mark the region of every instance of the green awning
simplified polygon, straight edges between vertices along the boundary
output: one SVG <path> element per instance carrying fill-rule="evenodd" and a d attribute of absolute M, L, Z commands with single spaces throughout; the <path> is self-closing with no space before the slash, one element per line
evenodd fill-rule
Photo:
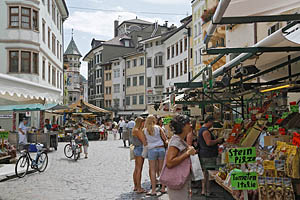
<path fill-rule="evenodd" d="M 22 105 L 14 105 L 0 106 L 0 111 L 36 111 L 47 110 L 52 108 L 56 106 L 58 104 L 44 104 L 46 105 L 40 104 L 26 104 Z"/>

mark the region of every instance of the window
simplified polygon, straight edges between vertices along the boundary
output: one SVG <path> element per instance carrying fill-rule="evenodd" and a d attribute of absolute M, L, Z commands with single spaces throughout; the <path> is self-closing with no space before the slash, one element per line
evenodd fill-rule
<path fill-rule="evenodd" d="M 197 37 L 198 34 L 197 33 L 198 29 L 197 31 L 197 25 L 198 24 L 194 25 L 194 38 Z"/>
<path fill-rule="evenodd" d="M 56 71 L 55 67 L 52 67 L 52 84 L 55 88 L 56 84 Z"/>
<path fill-rule="evenodd" d="M 180 40 L 180 53 L 184 52 L 183 51 L 183 42 L 184 41 Z"/>
<path fill-rule="evenodd" d="M 39 31 L 38 30 L 38 12 L 34 10 L 32 12 L 32 18 L 33 30 Z"/>
<path fill-rule="evenodd" d="M 9 27 L 16 28 L 14 27 L 19 27 L 19 7 L 10 7 L 10 12 L 9 10 L 10 16 L 10 18 Z"/>
<path fill-rule="evenodd" d="M 147 67 L 149 67 L 147 68 L 152 67 L 152 60 L 153 59 L 149 58 L 147 60 Z"/>
<path fill-rule="evenodd" d="M 45 42 L 45 22 L 43 19 L 42 28 L 42 37 L 44 44 Z"/>
<path fill-rule="evenodd" d="M 144 64 L 144 57 L 141 57 L 140 60 L 140 66 L 143 66 Z"/>
<path fill-rule="evenodd" d="M 151 77 L 148 77 L 147 80 L 147 87 L 152 87 L 151 84 Z"/>
<path fill-rule="evenodd" d="M 185 59 L 184 62 L 184 74 L 188 73 L 187 72 L 187 59 Z"/>
<path fill-rule="evenodd" d="M 59 88 L 59 71 L 57 69 L 57 88 Z"/>
<path fill-rule="evenodd" d="M 185 37 L 184 40 L 184 51 L 188 50 L 187 49 L 188 44 L 187 43 L 187 37 Z"/>
<path fill-rule="evenodd" d="M 139 76 L 139 84 L 140 86 L 144 85 L 144 76 Z"/>
<path fill-rule="evenodd" d="M 171 54 L 173 59 L 175 52 L 174 45 L 172 45 L 171 50 Z"/>
<path fill-rule="evenodd" d="M 174 66 L 175 65 L 171 65 L 171 78 L 174 78 L 174 73 L 175 75 L 174 71 L 175 73 Z"/>
<path fill-rule="evenodd" d="M 114 84 L 114 93 L 120 93 L 120 84 Z"/>
<path fill-rule="evenodd" d="M 176 56 L 178 56 L 179 48 L 179 46 L 177 42 L 176 44 Z"/>
<path fill-rule="evenodd" d="M 56 55 L 59 60 L 59 41 L 57 41 L 57 54 Z"/>
<path fill-rule="evenodd" d="M 123 68 L 123 76 L 125 76 L 125 70 Z"/>
<path fill-rule="evenodd" d="M 170 48 L 168 46 L 167 51 L 167 60 L 171 59 L 170 58 Z"/>
<path fill-rule="evenodd" d="M 63 80 L 62 77 L 62 73 L 60 73 L 60 89 L 62 89 L 62 83 L 63 85 L 62 80 Z"/>
<path fill-rule="evenodd" d="M 31 52 L 26 51 L 22 51 L 21 54 L 21 72 L 26 73 L 30 73 L 31 71 L 30 67 L 31 63 Z"/>
<path fill-rule="evenodd" d="M 154 85 L 158 86 L 162 86 L 163 84 L 163 76 L 158 76 L 154 77 L 156 78 L 156 84 Z"/>
<path fill-rule="evenodd" d="M 42 79 L 45 80 L 45 69 L 46 65 L 46 61 L 43 57 L 42 68 Z"/>
<path fill-rule="evenodd" d="M 120 76 L 120 69 L 116 69 L 115 71 L 114 69 L 114 78 L 119 78 Z"/>
<path fill-rule="evenodd" d="M 10 51 L 9 54 L 9 72 L 18 72 L 19 70 L 19 51 Z"/>
<path fill-rule="evenodd" d="M 120 105 L 120 99 L 114 99 L 114 107 L 118 108 Z"/>
<path fill-rule="evenodd" d="M 38 74 L 38 53 L 33 53 L 32 56 L 33 56 L 32 59 L 33 57 L 32 64 L 32 69 L 33 71 L 31 72 Z"/>
<path fill-rule="evenodd" d="M 56 50 L 56 38 L 54 34 L 52 34 L 52 51 L 55 56 Z"/>
<path fill-rule="evenodd" d="M 48 8 L 48 12 L 50 15 L 50 1 L 52 0 L 48 0 L 48 5 L 47 3 Z"/>
<path fill-rule="evenodd" d="M 274 24 L 276 25 L 271 26 L 268 30 L 268 35 L 270 35 L 280 29 L 280 24 L 278 23 Z"/>
<path fill-rule="evenodd" d="M 130 68 L 130 61 L 127 61 L 127 68 Z"/>
<path fill-rule="evenodd" d="M 170 79 L 170 67 L 167 67 L 167 80 Z"/>
<path fill-rule="evenodd" d="M 130 97 L 126 97 L 126 105 L 130 105 Z"/>
<path fill-rule="evenodd" d="M 128 40 L 123 41 L 126 43 L 124 43 L 125 47 L 129 47 L 130 45 L 130 41 Z"/>
<path fill-rule="evenodd" d="M 51 34 L 51 30 L 48 26 L 48 48 L 51 49 L 50 44 L 50 42 L 51 38 L 50 40 Z"/>
<path fill-rule="evenodd" d="M 154 62 L 155 60 L 155 66 L 162 66 L 163 64 L 163 56 L 161 55 L 157 56 L 156 55 Z"/>
<path fill-rule="evenodd" d="M 135 105 L 137 104 L 137 96 L 133 96 L 133 100 L 132 104 Z"/>
<path fill-rule="evenodd" d="M 179 75 L 179 67 L 177 62 L 176 67 L 176 77 L 180 76 Z"/>
<path fill-rule="evenodd" d="M 137 65 L 137 60 L 135 58 L 133 61 L 133 66 L 136 67 Z"/>
<path fill-rule="evenodd" d="M 108 80 L 111 80 L 111 73 L 109 73 L 108 76 Z"/>
<path fill-rule="evenodd" d="M 52 64 L 48 63 L 48 83 L 50 83 L 51 79 L 51 65 Z"/>
<path fill-rule="evenodd" d="M 148 97 L 148 104 L 152 103 L 151 98 L 152 97 Z"/>
<path fill-rule="evenodd" d="M 111 86 L 110 88 L 109 86 L 108 89 L 109 93 L 107 94 L 111 94 L 112 90 Z"/>
<path fill-rule="evenodd" d="M 30 17 L 31 9 L 29 8 L 22 7 L 21 10 L 21 27 L 23 28 L 30 29 L 31 25 L 30 21 L 31 15 Z"/>
<path fill-rule="evenodd" d="M 131 78 L 127 78 L 127 87 L 130 87 L 131 85 Z"/>
<path fill-rule="evenodd" d="M 137 77 L 133 77 L 133 86 L 137 86 Z"/>
<path fill-rule="evenodd" d="M 183 64 L 181 60 L 180 65 L 180 76 L 184 75 L 183 74 Z"/>
<path fill-rule="evenodd" d="M 54 1 L 52 1 L 52 18 L 54 22 L 55 24 L 56 22 L 56 7 Z"/>
<path fill-rule="evenodd" d="M 57 15 L 56 18 L 57 22 L 56 23 L 58 29 L 59 27 L 59 13 L 57 11 Z"/>
<path fill-rule="evenodd" d="M 123 84 L 123 92 L 125 92 L 125 84 Z"/>
<path fill-rule="evenodd" d="M 139 98 L 139 103 L 140 105 L 144 104 L 144 95 L 140 95 Z"/>

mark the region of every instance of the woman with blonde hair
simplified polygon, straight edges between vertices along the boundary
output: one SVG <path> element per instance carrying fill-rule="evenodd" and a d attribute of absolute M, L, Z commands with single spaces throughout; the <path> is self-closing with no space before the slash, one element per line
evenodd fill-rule
<path fill-rule="evenodd" d="M 157 126 L 156 123 L 156 119 L 153 115 L 149 115 L 146 120 L 145 125 L 144 133 L 146 137 L 148 150 L 149 169 L 149 173 L 152 187 L 152 191 L 146 195 L 156 196 L 156 162 L 158 159 L 159 172 L 160 174 L 163 165 L 165 154 L 165 144 L 167 143 L 167 139 L 161 127 Z M 165 193 L 165 187 L 166 186 L 162 185 L 161 193 Z"/>
<path fill-rule="evenodd" d="M 146 140 L 142 130 L 143 130 L 145 121 L 142 117 L 138 117 L 135 121 L 135 125 L 132 131 L 132 142 L 134 146 L 135 165 L 134 174 L 133 172 L 134 190 L 138 193 L 145 193 L 146 191 L 141 186 L 141 182 L 143 163 L 144 165 L 144 159 L 142 156 L 143 149 L 143 145 L 146 146 Z"/>

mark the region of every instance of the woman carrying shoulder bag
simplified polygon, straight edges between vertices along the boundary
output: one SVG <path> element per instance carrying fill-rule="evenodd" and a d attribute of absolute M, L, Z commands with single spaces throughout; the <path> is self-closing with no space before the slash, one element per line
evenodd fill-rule
<path fill-rule="evenodd" d="M 177 115 L 171 122 L 171 127 L 174 134 L 169 142 L 168 150 L 166 156 L 166 161 L 162 170 L 160 179 L 161 183 L 166 184 L 168 188 L 168 194 L 170 200 L 189 200 L 191 197 L 190 193 L 191 177 L 191 163 L 190 156 L 195 155 L 196 151 L 193 147 L 188 145 L 185 141 L 187 134 L 191 132 L 191 127 L 190 120 L 187 116 L 181 115 Z"/>

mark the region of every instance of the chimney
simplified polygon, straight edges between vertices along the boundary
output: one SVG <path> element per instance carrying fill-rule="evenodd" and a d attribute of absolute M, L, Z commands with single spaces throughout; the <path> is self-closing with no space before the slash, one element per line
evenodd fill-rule
<path fill-rule="evenodd" d="M 118 32 L 117 28 L 119 24 L 119 22 L 120 21 L 116 20 L 114 22 L 114 37 L 118 36 Z"/>
<path fill-rule="evenodd" d="M 165 27 L 168 27 L 168 21 L 165 21 Z"/>

